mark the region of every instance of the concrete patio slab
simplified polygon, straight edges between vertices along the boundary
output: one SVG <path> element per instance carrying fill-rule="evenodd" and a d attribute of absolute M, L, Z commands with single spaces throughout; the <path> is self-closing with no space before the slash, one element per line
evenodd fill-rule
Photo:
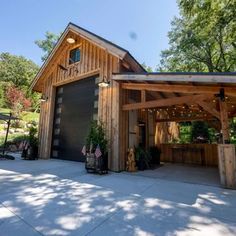
<path fill-rule="evenodd" d="M 131 173 L 136 175 L 154 178 L 159 178 L 169 180 L 174 180 L 188 183 L 192 183 L 208 185 L 215 186 L 220 186 L 220 181 L 218 168 L 214 167 L 207 167 L 194 165 L 166 163 L 162 163 L 162 165 L 156 169 L 143 171 L 133 173 Z"/>
<path fill-rule="evenodd" d="M 23 235 L 116 235 L 162 235 L 166 236 L 179 235 L 219 235 L 230 236 L 236 235 L 236 191 L 223 189 L 219 187 L 192 183 L 183 183 L 181 179 L 179 181 L 157 177 L 149 171 L 145 177 L 145 171 L 133 174 L 125 173 L 111 173 L 102 176 L 86 173 L 83 163 L 55 160 L 23 161 L 18 159 L 14 161 L 0 161 L 0 236 Z"/>

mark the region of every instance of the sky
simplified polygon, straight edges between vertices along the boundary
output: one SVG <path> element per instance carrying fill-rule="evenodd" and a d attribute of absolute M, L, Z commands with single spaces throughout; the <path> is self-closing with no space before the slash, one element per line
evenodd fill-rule
<path fill-rule="evenodd" d="M 57 34 L 63 32 L 68 23 L 72 22 L 109 40 L 128 50 L 138 61 L 154 68 L 159 63 L 161 51 L 168 48 L 168 39 L 167 34 L 170 29 L 170 23 L 174 16 L 178 16 L 178 8 L 175 0 L 78 0 L 2 0 L 0 7 L 0 53 L 7 52 L 17 55 L 22 55 L 40 65 L 42 64 L 41 59 L 43 52 L 34 42 L 39 39 L 44 39 L 45 32 L 49 31 Z"/>

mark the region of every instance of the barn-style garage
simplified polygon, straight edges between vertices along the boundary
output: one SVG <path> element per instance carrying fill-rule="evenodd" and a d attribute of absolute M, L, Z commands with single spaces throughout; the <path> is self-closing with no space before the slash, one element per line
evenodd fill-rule
<path fill-rule="evenodd" d="M 117 171 L 123 171 L 127 167 L 127 149 L 140 143 L 147 148 L 152 145 L 163 145 L 156 141 L 167 131 L 164 127 L 172 122 L 178 122 L 198 120 L 216 121 L 218 127 L 222 134 L 222 140 L 223 146 L 216 146 L 209 151 L 207 158 L 200 156 L 204 152 L 200 148 L 195 161 L 204 164 L 213 156 L 214 165 L 220 165 L 221 182 L 227 184 L 228 179 L 231 186 L 236 185 L 236 180 L 234 166 L 236 166 L 234 148 L 228 144 L 229 140 L 229 120 L 236 115 L 236 73 L 147 73 L 139 63 L 124 49 L 70 22 L 57 44 L 39 72 L 32 84 L 32 89 L 42 93 L 42 98 L 39 131 L 39 157 L 44 158 L 57 158 L 78 161 L 84 161 L 81 152 L 91 120 L 102 121 L 105 125 L 108 142 L 108 165 L 110 170 Z M 173 161 L 177 154 L 169 156 L 167 145 L 162 153 L 162 159 L 166 161 Z M 226 170 L 230 168 L 229 179 L 224 178 Z M 186 153 L 185 149 L 189 152 L 190 148 L 186 146 L 180 151 Z M 193 151 L 197 147 L 191 147 Z"/>
<path fill-rule="evenodd" d="M 92 120 L 100 120 L 106 125 L 109 144 L 109 168 L 116 171 L 123 169 L 125 160 L 118 157 L 122 156 L 126 156 L 126 151 L 123 147 L 127 138 L 122 138 L 126 135 L 123 126 L 125 117 L 120 117 L 121 95 L 118 82 L 111 80 L 113 73 L 130 72 L 135 72 L 140 73 L 145 71 L 139 63 L 132 57 L 128 51 L 76 25 L 70 23 L 67 27 L 50 55 L 40 70 L 32 84 L 32 89 L 42 93 L 42 98 L 39 129 L 39 156 L 42 158 L 57 158 L 78 161 L 84 161 L 81 151 L 84 144 L 89 124 Z M 101 85 L 109 83 L 109 87 L 98 86 L 99 82 Z"/>

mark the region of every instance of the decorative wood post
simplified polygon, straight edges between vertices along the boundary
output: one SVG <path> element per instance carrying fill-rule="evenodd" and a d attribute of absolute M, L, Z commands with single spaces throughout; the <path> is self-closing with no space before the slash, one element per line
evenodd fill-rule
<path fill-rule="evenodd" d="M 222 186 L 229 188 L 236 189 L 236 165 L 235 146 L 231 144 L 230 143 L 229 122 L 227 106 L 227 103 L 225 102 L 224 89 L 220 90 L 219 98 L 220 116 L 222 135 L 222 140 L 223 144 L 218 145 L 218 155 L 220 178 Z"/>
<path fill-rule="evenodd" d="M 225 92 L 223 88 L 221 88 L 219 92 L 220 93 L 216 95 L 219 99 L 220 117 L 221 125 L 222 139 L 222 143 L 225 144 L 229 144 L 230 142 L 229 125 L 228 111 L 227 107 L 227 103 L 225 101 Z"/>
<path fill-rule="evenodd" d="M 220 111 L 221 128 L 222 132 L 223 144 L 225 144 L 229 143 L 230 138 L 229 129 L 229 121 L 228 116 L 227 105 L 225 101 L 220 99 L 219 101 Z"/>

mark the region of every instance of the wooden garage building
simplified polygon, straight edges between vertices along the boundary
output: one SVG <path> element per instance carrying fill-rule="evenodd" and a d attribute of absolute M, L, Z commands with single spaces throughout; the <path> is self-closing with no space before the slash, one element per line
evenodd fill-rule
<path fill-rule="evenodd" d="M 161 140 L 158 141 L 157 125 L 165 123 L 168 128 L 172 122 L 178 122 L 196 120 L 206 120 L 223 132 L 223 143 L 229 143 L 229 119 L 236 115 L 236 73 L 147 73 L 143 67 L 136 61 L 128 51 L 70 22 L 55 47 L 41 68 L 32 84 L 32 89 L 41 93 L 44 100 L 41 104 L 39 138 L 40 142 L 39 153 L 40 158 L 56 158 L 83 161 L 81 151 L 91 120 L 101 120 L 106 126 L 109 143 L 109 169 L 116 171 L 124 170 L 128 148 L 143 142 L 148 146 L 160 144 Z M 109 82 L 109 87 L 99 87 L 98 83 L 102 81 Z M 137 128 L 144 125 L 146 130 Z M 161 126 L 163 133 L 167 129 Z"/>

